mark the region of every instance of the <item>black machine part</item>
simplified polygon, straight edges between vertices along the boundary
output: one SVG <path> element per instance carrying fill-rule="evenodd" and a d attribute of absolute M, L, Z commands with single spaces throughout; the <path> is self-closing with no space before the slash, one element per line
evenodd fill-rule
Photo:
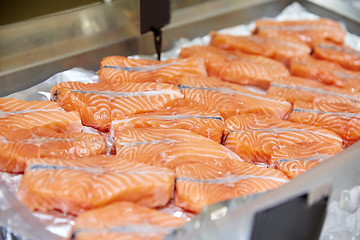
<path fill-rule="evenodd" d="M 301 239 L 316 240 L 319 238 L 323 224 L 325 219 L 327 202 L 328 202 L 328 197 L 323 197 L 311 205 L 309 205 L 307 199 L 309 194 L 304 194 L 272 208 L 259 212 L 255 215 L 253 228 L 252 229 L 251 240 L 274 239 L 281 240 L 294 239 L 303 240 Z"/>
<path fill-rule="evenodd" d="M 140 0 L 140 29 L 141 35 L 149 31 L 153 32 L 155 47 L 157 55 L 158 60 L 162 59 L 161 58 L 162 33 L 161 28 L 170 22 L 170 0 Z"/>

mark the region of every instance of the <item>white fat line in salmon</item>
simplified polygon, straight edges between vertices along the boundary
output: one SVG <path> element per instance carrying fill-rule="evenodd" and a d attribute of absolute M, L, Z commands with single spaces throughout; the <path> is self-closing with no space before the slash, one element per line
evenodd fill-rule
<path fill-rule="evenodd" d="M 93 94 L 110 96 L 115 97 L 127 97 L 144 96 L 148 96 L 165 95 L 163 94 L 170 95 L 176 95 L 180 97 L 182 97 L 182 94 L 177 91 L 173 90 L 155 90 L 140 92 L 122 92 L 104 91 L 100 91 L 84 90 L 80 90 L 68 89 L 69 91 L 77 93 Z"/>
<path fill-rule="evenodd" d="M 300 64 L 307 66 L 314 67 L 320 69 L 324 69 L 322 70 L 328 71 L 335 74 L 337 76 L 341 78 L 349 79 L 360 80 L 360 77 L 354 76 L 339 72 L 340 71 L 334 71 L 330 70 L 327 68 L 316 66 L 314 66 L 308 63 L 302 61 L 296 60 L 295 59 L 295 63 Z"/>
<path fill-rule="evenodd" d="M 132 67 L 120 66 L 116 66 L 106 65 L 102 67 L 104 68 L 113 69 L 123 71 L 134 71 L 138 72 L 145 71 L 153 71 L 157 70 L 174 65 L 179 64 L 175 62 L 171 63 L 161 64 L 156 65 L 152 65 L 136 66 Z"/>
<path fill-rule="evenodd" d="M 282 26 L 273 25 L 269 26 L 261 26 L 257 27 L 259 30 L 264 29 L 273 29 L 278 30 L 295 31 L 314 30 L 325 29 L 329 30 L 338 31 L 338 28 L 326 25 L 304 25 L 298 24 L 300 25 Z"/>
<path fill-rule="evenodd" d="M 294 161 L 313 161 L 322 160 L 326 159 L 330 157 L 330 155 L 319 155 L 317 156 L 304 159 L 281 159 L 277 160 L 277 163 L 285 162 Z"/>
<path fill-rule="evenodd" d="M 340 97 L 348 99 L 352 101 L 359 102 L 360 100 L 360 98 L 357 98 L 344 94 L 337 93 L 324 90 L 310 87 L 301 86 L 291 85 L 279 84 L 275 83 L 271 83 L 271 87 L 280 88 L 297 90 L 311 92 L 328 95 Z"/>
<path fill-rule="evenodd" d="M 329 135 L 314 131 L 314 130 L 299 129 L 293 128 L 269 128 L 265 129 L 256 129 L 238 130 L 230 130 L 228 133 L 228 134 L 233 133 L 238 133 L 257 132 L 263 132 L 278 133 L 297 132 L 304 133 L 308 133 L 316 135 L 319 135 L 327 138 L 331 138 L 337 140 L 339 140 L 339 138 L 334 137 L 336 136 Z"/>
<path fill-rule="evenodd" d="M 205 116 L 191 115 L 183 115 L 180 114 L 176 115 L 152 115 L 135 117 L 131 117 L 127 119 L 121 120 L 115 120 L 111 122 L 114 124 L 115 124 L 126 121 L 129 121 L 133 119 L 152 118 L 163 120 L 173 120 L 191 118 L 196 118 L 205 119 L 218 120 L 222 121 L 222 118 L 220 117 Z"/>
<path fill-rule="evenodd" d="M 137 235 L 160 234 L 168 234 L 175 230 L 177 228 L 173 228 L 169 227 L 170 228 L 156 226 L 149 224 L 132 224 L 134 225 L 130 225 L 115 227 L 117 226 L 106 228 L 83 228 L 75 229 L 72 234 L 71 239 L 76 239 L 76 235 L 82 233 L 106 233 L 110 232 L 115 233 L 132 233 Z"/>
<path fill-rule="evenodd" d="M 38 137 L 40 138 L 31 139 L 31 138 L 23 140 L 17 141 L 16 142 L 16 143 L 29 144 L 40 144 L 50 142 L 83 142 L 100 143 L 104 143 L 104 141 L 98 140 L 88 139 L 84 139 L 66 138 L 61 138 L 43 137 Z"/>
<path fill-rule="evenodd" d="M 216 88 L 200 87 L 195 87 L 183 85 L 178 85 L 178 87 L 180 90 L 185 89 L 194 89 L 199 90 L 214 91 L 229 94 L 234 94 L 249 97 L 267 101 L 269 101 L 283 104 L 288 102 L 285 101 L 282 101 L 264 97 L 254 95 L 247 93 L 242 92 L 229 89 Z"/>
<path fill-rule="evenodd" d="M 216 178 L 210 179 L 197 179 L 178 177 L 177 176 L 176 181 L 187 181 L 199 183 L 219 184 L 223 184 L 241 181 L 241 180 L 254 178 L 257 179 L 263 179 L 277 181 L 285 183 L 289 181 L 281 178 L 279 178 L 266 176 L 248 175 L 231 175 L 229 176 Z"/>
<path fill-rule="evenodd" d="M 155 140 L 153 141 L 134 142 L 123 142 L 117 143 L 115 144 L 120 145 L 124 147 L 127 147 L 139 145 L 154 144 L 164 143 L 165 144 L 179 143 L 181 141 L 175 140 Z"/>
<path fill-rule="evenodd" d="M 294 107 L 292 111 L 295 112 L 303 112 L 319 114 L 330 115 L 334 115 L 339 116 L 345 118 L 360 118 L 360 114 L 356 113 L 342 112 L 328 112 L 317 110 L 309 109 L 305 109 Z"/>
<path fill-rule="evenodd" d="M 45 112 L 59 112 L 64 113 L 65 111 L 61 109 L 28 109 L 30 110 L 14 111 L 0 111 L 0 118 L 2 117 L 6 117 L 8 115 L 22 114 L 27 113 Z"/>
<path fill-rule="evenodd" d="M 318 44 L 317 47 L 327 49 L 333 50 L 341 52 L 343 52 L 356 55 L 356 56 L 360 56 L 360 52 L 358 52 L 354 50 L 338 46 L 322 44 Z"/>

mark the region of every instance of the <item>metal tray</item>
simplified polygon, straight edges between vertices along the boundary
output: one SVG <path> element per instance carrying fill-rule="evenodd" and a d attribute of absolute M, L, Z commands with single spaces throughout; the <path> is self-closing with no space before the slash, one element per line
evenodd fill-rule
<path fill-rule="evenodd" d="M 31 20 L 6 26 L 0 27 L 0 97 L 27 88 L 43 81 L 58 72 L 77 67 L 97 71 L 101 58 L 110 55 L 154 54 L 154 48 L 151 34 L 139 35 L 137 1 L 125 0 L 109 1 L 86 8 Z M 183 228 L 168 237 L 170 239 L 262 239 L 272 233 L 269 227 L 257 228 L 259 213 L 269 211 L 275 207 L 286 203 L 290 200 L 303 199 L 308 209 L 325 199 L 330 202 L 339 200 L 341 191 L 360 185 L 360 148 L 358 143 L 299 177 L 276 189 L 268 192 L 210 206 Z M 273 17 L 279 14 L 285 7 L 294 2 L 289 0 L 219 0 L 217 1 L 198 1 L 199 3 L 184 7 L 173 7 L 171 24 L 164 28 L 163 50 L 171 49 L 179 38 L 185 37 L 190 39 L 206 35 L 209 31 L 246 23 L 262 17 Z M 317 0 L 297 1 L 309 11 L 321 17 L 327 17 L 345 24 L 349 32 L 360 35 L 360 11 L 338 0 L 323 1 Z M 35 223 L 26 211 L 22 210 L 17 218 L 28 224 L 27 228 L 39 228 L 40 224 Z M 283 215 L 293 215 L 296 211 L 296 205 L 284 209 L 282 215 L 275 215 L 274 219 L 281 219 Z M 24 236 L 29 239 L 40 239 L 35 236 L 45 236 L 49 239 L 56 239 L 40 230 L 32 236 Z M 24 226 L 9 229 L 13 232 L 21 236 Z M 0 226 L 10 226 L 0 215 Z M 292 220 L 294 224 L 303 224 L 300 219 L 293 216 Z"/>

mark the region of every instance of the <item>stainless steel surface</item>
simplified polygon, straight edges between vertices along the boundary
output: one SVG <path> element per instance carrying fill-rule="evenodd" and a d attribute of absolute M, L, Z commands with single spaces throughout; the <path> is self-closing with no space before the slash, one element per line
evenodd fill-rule
<path fill-rule="evenodd" d="M 132 53 L 131 49 L 138 49 L 138 41 L 131 39 L 138 35 L 138 10 L 137 1 L 125 0 L 113 1 L 73 11 L 4 26 L 0 28 L 0 96 L 26 88 L 42 81 L 53 75 L 57 72 L 77 66 L 89 69 L 97 69 L 101 58 L 107 55 L 114 54 L 118 54 L 127 55 Z"/>
<path fill-rule="evenodd" d="M 0 27 L 0 97 L 29 87 L 43 81 L 56 73 L 76 66 L 96 71 L 103 56 L 114 55 L 152 54 L 155 52 L 151 34 L 139 35 L 139 12 L 138 1 L 128 0 L 118 0 L 116 1 L 109 1 L 82 9 Z M 277 15 L 281 10 L 294 1 L 286 0 L 218 0 L 198 4 L 183 8 L 173 10 L 171 22 L 164 30 L 163 50 L 170 49 L 177 40 L 182 37 L 191 38 L 202 36 L 213 30 L 245 23 L 264 16 L 272 17 Z M 300 1 L 308 10 L 318 15 L 335 19 L 345 23 L 349 31 L 360 35 L 360 30 L 357 25 L 360 20 L 360 15 L 357 10 L 338 0 L 324 1 L 311 0 L 307 1 Z M 173 5 L 178 5 L 177 1 L 173 1 Z"/>

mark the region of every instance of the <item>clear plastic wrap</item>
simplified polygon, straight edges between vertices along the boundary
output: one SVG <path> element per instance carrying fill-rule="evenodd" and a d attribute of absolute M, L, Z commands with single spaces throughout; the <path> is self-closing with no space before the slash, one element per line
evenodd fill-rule
<path fill-rule="evenodd" d="M 2 237 L 7 240 L 14 239 L 14 235 L 17 239 L 57 239 L 67 237 L 74 222 L 74 217 L 65 215 L 58 213 L 30 213 L 14 196 L 22 175 L 14 174 L 0 173 L 0 204 L 1 208 L 0 221 L 0 225 L 2 228 Z M 350 190 L 344 190 L 341 194 L 340 201 L 331 202 L 328 209 L 328 217 L 324 226 L 324 231 L 321 240 L 336 239 L 358 239 L 360 235 L 360 197 L 360 187 L 357 186 Z M 263 195 L 264 193 L 229 200 L 205 207 L 200 214 L 194 216 L 171 204 L 167 207 L 160 210 L 192 221 L 179 230 L 179 232 L 187 232 L 196 231 L 206 224 L 223 218 L 231 212 Z M 97 82 L 98 77 L 96 73 L 84 69 L 74 68 L 57 74 L 45 81 L 26 90 L 6 96 L 26 100 L 50 100 L 50 88 L 56 84 L 67 81 Z M 278 20 L 282 20 L 313 19 L 318 17 L 309 12 L 298 3 L 293 3 L 283 10 L 277 17 Z M 164 59 L 177 57 L 182 47 L 209 43 L 210 37 L 207 35 L 201 38 L 190 39 L 181 39 L 176 42 L 174 48 L 162 54 Z M 221 30 L 218 32 L 238 35 L 249 35 L 254 27 L 253 23 L 233 27 Z M 345 44 L 359 51 L 360 49 L 360 38 L 348 32 L 345 40 Z M 110 152 L 113 141 L 110 136 L 106 136 L 108 144 L 108 153 Z M 135 58 L 144 58 L 154 59 L 154 56 L 132 56 Z M 93 128 L 84 128 L 84 132 L 96 132 Z"/>

